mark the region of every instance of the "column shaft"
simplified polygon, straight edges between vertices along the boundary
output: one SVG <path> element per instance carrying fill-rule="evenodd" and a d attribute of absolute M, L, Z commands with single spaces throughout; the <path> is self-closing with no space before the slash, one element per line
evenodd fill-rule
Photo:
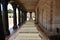
<path fill-rule="evenodd" d="M 27 12 L 25 12 L 25 22 L 27 19 Z"/>
<path fill-rule="evenodd" d="M 32 12 L 30 12 L 30 19 L 32 19 Z"/>
<path fill-rule="evenodd" d="M 22 12 L 22 25 L 23 23 L 23 10 Z"/>
<path fill-rule="evenodd" d="M 17 29 L 17 20 L 16 11 L 16 7 L 17 6 L 13 5 L 13 22 L 14 24 L 13 29 Z"/>
<path fill-rule="evenodd" d="M 5 2 L 5 1 L 1 4 L 3 4 L 3 14 L 2 15 L 3 19 L 4 31 L 5 35 L 10 35 L 9 28 L 8 16 L 7 5 Z"/>
<path fill-rule="evenodd" d="M 22 26 L 22 10 L 20 10 L 20 23 Z"/>
<path fill-rule="evenodd" d="M 18 8 L 18 13 L 19 11 L 18 16 L 18 25 L 20 26 L 21 25 L 20 20 L 20 8 Z"/>
<path fill-rule="evenodd" d="M 22 16 L 23 20 L 23 24 L 24 22 L 25 17 L 24 13 L 25 15 L 24 10 Z"/>
<path fill-rule="evenodd" d="M 26 13 L 24 11 L 24 23 L 25 21 L 26 16 L 25 15 Z"/>
<path fill-rule="evenodd" d="M 0 6 L 0 40 L 5 40 L 4 31 L 2 19 L 1 10 L 1 3 Z"/>
<path fill-rule="evenodd" d="M 22 24 L 23 22 L 23 18 L 24 20 L 23 15 L 23 11 L 22 14 Z"/>

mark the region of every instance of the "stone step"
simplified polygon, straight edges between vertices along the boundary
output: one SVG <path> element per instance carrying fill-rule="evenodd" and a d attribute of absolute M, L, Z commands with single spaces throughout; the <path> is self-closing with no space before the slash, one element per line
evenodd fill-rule
<path fill-rule="evenodd" d="M 36 27 L 23 27 L 20 29 L 36 29 Z"/>
<path fill-rule="evenodd" d="M 40 39 L 12 39 L 15 40 L 42 40 Z"/>
<path fill-rule="evenodd" d="M 39 40 L 41 39 L 37 33 L 20 33 L 20 34 L 16 36 L 14 40 Z M 17 36 L 18 36 L 18 37 L 17 38 Z M 20 39 L 18 39 L 18 38 L 19 38 Z"/>
<path fill-rule="evenodd" d="M 39 38 L 39 33 L 37 29 L 36 28 L 36 27 L 32 21 L 30 21 L 26 22 L 15 34 L 8 40 L 41 40 L 40 36 Z"/>
<path fill-rule="evenodd" d="M 21 27 L 36 27 L 33 25 L 24 25 Z"/>
<path fill-rule="evenodd" d="M 40 39 L 12 39 L 15 40 L 42 40 Z"/>
<path fill-rule="evenodd" d="M 30 27 L 24 26 L 26 27 L 23 27 L 20 29 L 25 28 L 29 28 L 32 29 L 30 28 L 36 29 L 36 27 Z"/>
<path fill-rule="evenodd" d="M 37 32 L 39 32 L 35 29 L 37 28 L 22 28 L 21 27 L 20 32 L 24 32 L 28 33 L 29 32 L 34 32 L 32 33 Z"/>

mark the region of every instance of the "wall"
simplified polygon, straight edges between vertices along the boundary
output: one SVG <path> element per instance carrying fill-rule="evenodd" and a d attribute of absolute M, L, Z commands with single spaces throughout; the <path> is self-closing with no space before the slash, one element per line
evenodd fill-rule
<path fill-rule="evenodd" d="M 56 31 L 58 30 L 55 28 L 60 28 L 59 25 L 60 27 L 60 17 L 59 19 L 60 15 L 60 0 L 40 0 L 37 6 L 36 7 L 36 13 L 38 16 L 38 17 L 36 16 L 37 18 L 35 19 L 39 18 L 40 19 L 36 20 L 37 22 L 39 20 L 39 24 L 43 29 L 45 29 L 50 32 L 57 33 Z M 37 11 L 38 10 L 40 11 Z M 40 15 L 38 15 L 38 14 L 39 14 Z M 41 26 L 41 25 L 42 25 L 43 26 Z"/>

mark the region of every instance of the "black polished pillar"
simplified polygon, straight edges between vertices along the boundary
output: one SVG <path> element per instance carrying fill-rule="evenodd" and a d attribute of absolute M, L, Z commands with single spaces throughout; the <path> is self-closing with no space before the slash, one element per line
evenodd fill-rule
<path fill-rule="evenodd" d="M 5 40 L 4 31 L 2 19 L 1 10 L 1 3 L 0 6 L 0 40 Z"/>
<path fill-rule="evenodd" d="M 3 15 L 2 13 L 3 21 L 4 31 L 5 35 L 10 35 L 9 28 L 8 18 L 8 14 L 7 7 L 8 2 L 4 0 L 2 0 L 3 10 Z"/>
<path fill-rule="evenodd" d="M 21 25 L 20 18 L 20 8 L 18 8 L 18 25 L 20 26 Z"/>
<path fill-rule="evenodd" d="M 16 10 L 16 4 L 12 4 L 13 6 L 13 22 L 14 24 L 13 29 L 17 29 L 17 21 Z"/>

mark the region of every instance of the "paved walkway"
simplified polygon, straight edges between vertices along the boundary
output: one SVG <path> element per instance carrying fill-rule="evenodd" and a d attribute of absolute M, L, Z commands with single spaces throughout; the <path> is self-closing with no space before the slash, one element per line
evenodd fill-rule
<path fill-rule="evenodd" d="M 41 38 L 39 36 L 39 32 L 37 30 L 35 25 L 33 21 L 27 21 L 15 34 L 8 39 L 11 40 L 41 40 Z"/>

